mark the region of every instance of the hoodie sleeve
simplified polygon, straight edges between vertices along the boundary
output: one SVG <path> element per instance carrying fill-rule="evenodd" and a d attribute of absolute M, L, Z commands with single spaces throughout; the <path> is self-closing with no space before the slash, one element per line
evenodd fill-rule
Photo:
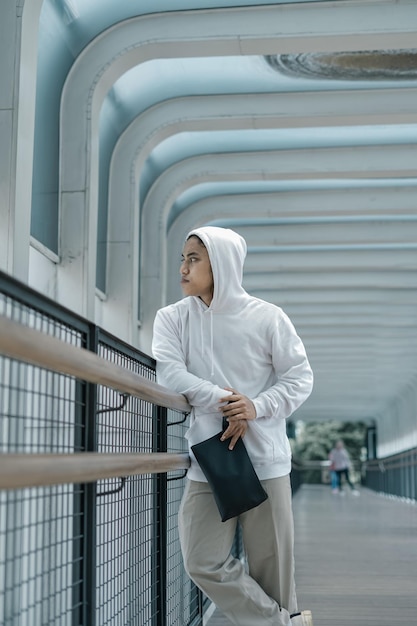
<path fill-rule="evenodd" d="M 184 353 L 178 328 L 173 318 L 166 309 L 161 309 L 157 313 L 154 323 L 152 349 L 153 355 L 157 362 L 156 369 L 158 383 L 185 396 L 192 407 L 204 407 L 206 412 L 217 412 L 220 406 L 220 399 L 226 396 L 228 392 L 218 386 L 191 373 L 187 370 Z"/>
<path fill-rule="evenodd" d="M 276 416 L 284 419 L 289 417 L 308 397 L 312 391 L 313 381 L 313 374 L 302 341 L 298 336 L 292 323 L 286 314 L 282 312 L 282 317 L 275 322 L 272 334 L 272 344 L 271 349 L 272 363 L 276 376 L 277 382 L 253 399 L 256 411 L 257 417 L 271 417 Z"/>

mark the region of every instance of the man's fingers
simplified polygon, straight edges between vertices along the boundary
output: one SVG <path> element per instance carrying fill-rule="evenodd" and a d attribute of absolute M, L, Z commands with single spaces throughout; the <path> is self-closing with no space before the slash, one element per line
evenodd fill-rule
<path fill-rule="evenodd" d="M 242 420 L 251 420 L 256 418 L 256 411 L 253 402 L 247 397 L 240 394 L 235 396 L 229 396 L 232 398 L 236 397 L 236 400 L 232 400 L 220 408 L 220 411 L 222 411 L 224 416 L 233 421 L 237 419 Z"/>
<path fill-rule="evenodd" d="M 246 419 L 238 412 L 234 415 L 228 416 L 228 419 L 229 423 L 234 423 L 242 421 L 242 419 Z"/>
<path fill-rule="evenodd" d="M 240 437 L 240 435 L 236 435 L 232 437 L 229 446 L 229 450 L 233 450 L 237 442 Z"/>
<path fill-rule="evenodd" d="M 239 439 L 239 438 L 243 437 L 243 435 L 244 433 L 239 432 L 237 433 L 236 433 L 231 437 L 229 445 L 229 450 L 233 450 L 234 447 Z"/>
<path fill-rule="evenodd" d="M 227 404 L 222 407 L 223 412 L 226 413 L 230 413 L 235 412 L 241 410 L 245 407 L 245 403 L 243 399 L 241 397 L 237 397 L 237 399 L 233 401 L 231 401 Z"/>
<path fill-rule="evenodd" d="M 242 407 L 234 405 L 230 407 L 227 407 L 229 408 L 223 410 L 223 413 L 229 417 L 230 416 L 236 415 L 241 412 L 242 412 Z"/>
<path fill-rule="evenodd" d="M 222 441 L 231 437 L 235 435 L 236 433 L 236 429 L 233 427 L 228 427 L 224 432 L 221 438 Z"/>
<path fill-rule="evenodd" d="M 241 396 L 239 396 L 235 394 L 230 394 L 232 395 L 225 396 L 225 397 L 220 399 L 221 404 L 222 403 L 227 402 L 225 403 L 234 402 Z"/>
<path fill-rule="evenodd" d="M 230 424 L 223 434 L 220 440 L 224 441 L 227 439 L 231 439 L 229 445 L 229 449 L 232 450 L 239 438 L 243 438 L 246 433 L 247 428 L 246 423 L 238 420 Z"/>

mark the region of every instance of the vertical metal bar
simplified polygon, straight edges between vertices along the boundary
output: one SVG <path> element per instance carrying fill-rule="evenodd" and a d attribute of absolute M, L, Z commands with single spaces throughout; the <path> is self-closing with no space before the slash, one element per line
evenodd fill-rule
<path fill-rule="evenodd" d="M 76 538 L 74 546 L 79 565 L 75 569 L 75 574 L 79 576 L 77 590 L 78 609 L 74 613 L 74 626 L 96 626 L 96 620 L 96 483 L 88 483 L 80 486 L 80 493 L 75 496 L 77 513 L 79 513 L 75 536 Z M 82 416 L 82 429 L 83 450 L 91 452 L 97 450 L 96 412 L 97 400 L 97 386 L 91 383 L 87 383 L 83 385 L 84 397 Z M 98 352 L 98 328 L 91 323 L 86 339 L 86 348 L 96 353 Z"/>
<path fill-rule="evenodd" d="M 72 626 L 79 626 L 84 623 L 82 614 L 83 610 L 83 555 L 84 533 L 83 523 L 84 515 L 84 489 L 81 487 L 74 486 L 73 497 L 73 533 L 72 576 L 73 580 L 72 589 L 72 604 L 73 608 L 72 619 Z M 85 438 L 86 406 L 86 394 L 85 383 L 77 380 L 75 386 L 75 407 L 74 450 L 78 451 L 84 450 L 86 445 Z"/>
<path fill-rule="evenodd" d="M 192 590 L 193 589 L 190 601 L 190 614 L 194 617 L 190 623 L 194 626 L 202 626 L 204 618 L 204 614 L 205 598 L 203 593 L 197 586 L 193 584 Z"/>
<path fill-rule="evenodd" d="M 157 601 L 155 626 L 167 626 L 167 592 L 166 588 L 167 582 L 167 473 L 159 473 L 156 477 L 156 507 L 155 530 L 155 544 L 157 557 L 156 564 L 156 595 Z M 167 452 L 167 409 L 160 407 L 156 407 L 155 411 L 156 417 L 156 452 Z"/>
<path fill-rule="evenodd" d="M 6 522 L 5 527 L 6 535 L 10 539 L 4 543 L 5 589 L 3 607 L 4 613 L 3 618 L 5 623 L 12 623 L 15 607 L 19 605 L 19 597 L 21 593 L 21 574 L 19 566 L 22 558 L 23 535 L 21 525 L 16 528 L 16 520 L 23 520 L 22 498 L 15 492 L 5 493 L 6 509 Z M 11 390 L 8 400 L 9 404 L 7 411 L 9 415 L 20 415 L 22 398 L 18 391 L 22 388 L 21 374 L 23 369 L 22 364 L 11 361 L 8 384 Z M 5 442 L 8 448 L 15 451 L 24 439 L 22 429 L 24 425 L 22 420 L 9 420 L 8 437 Z"/>
<path fill-rule="evenodd" d="M 82 626 L 96 626 L 96 520 L 97 516 L 96 503 L 97 483 L 87 483 L 84 489 L 85 498 L 84 533 L 86 544 L 84 554 L 85 574 L 84 579 L 85 583 L 84 594 L 85 601 L 84 603 L 86 616 Z M 86 435 L 87 451 L 93 452 L 97 451 L 97 434 L 96 421 L 97 399 L 97 385 L 89 383 L 87 387 L 86 410 Z M 99 332 L 97 326 L 91 324 L 90 329 L 87 348 L 96 354 L 98 353 L 98 336 Z"/>

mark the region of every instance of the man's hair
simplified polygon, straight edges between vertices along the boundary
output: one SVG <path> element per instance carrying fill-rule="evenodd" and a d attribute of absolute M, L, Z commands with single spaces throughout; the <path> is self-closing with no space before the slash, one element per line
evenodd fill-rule
<path fill-rule="evenodd" d="M 205 247 L 205 245 L 199 236 L 195 234 L 191 234 L 187 239 L 187 241 L 192 238 L 195 238 L 199 243 L 200 244 L 204 247 Z"/>

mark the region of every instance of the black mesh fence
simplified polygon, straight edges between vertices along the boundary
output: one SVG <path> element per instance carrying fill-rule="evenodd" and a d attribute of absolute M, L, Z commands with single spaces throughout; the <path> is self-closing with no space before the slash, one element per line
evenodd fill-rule
<path fill-rule="evenodd" d="M 177 515 L 184 482 L 182 471 L 167 474 L 132 476 L 79 485 L 67 485 L 0 492 L 0 625 L 5 626 L 182 626 L 203 624 L 204 598 L 184 573 L 177 531 Z M 89 451 L 108 453 L 162 452 L 184 452 L 185 423 L 183 415 L 119 393 L 109 388 L 94 385 L 0 356 L 0 396 L 1 408 L 0 449 L 2 453 L 67 453 Z M 154 361 L 7 276 L 0 274 L 0 314 L 59 338 L 66 343 L 92 350 L 104 358 L 155 381 Z"/>
<path fill-rule="evenodd" d="M 81 587 L 81 502 L 84 496 L 82 486 L 76 485 L 59 486 L 0 492 L 0 622 L 3 626 L 74 624 L 73 617 L 79 613 L 82 599 Z M 82 417 L 85 409 L 85 385 L 69 377 L 17 362 L 0 356 L 0 392 L 1 412 L 0 445 L 1 452 L 38 453 L 55 452 L 66 453 L 85 450 L 85 427 Z M 14 283 L 7 281 L 0 294 L 0 314 L 76 346 L 84 346 L 86 326 L 81 323 L 72 323 L 51 314 L 47 306 L 43 312 L 36 294 L 26 294 Z"/>
<path fill-rule="evenodd" d="M 363 477 L 362 481 L 365 486 L 377 492 L 398 497 L 414 503 L 417 502 L 417 447 L 388 457 L 380 459 L 372 459 L 365 462 L 363 470 Z"/>

